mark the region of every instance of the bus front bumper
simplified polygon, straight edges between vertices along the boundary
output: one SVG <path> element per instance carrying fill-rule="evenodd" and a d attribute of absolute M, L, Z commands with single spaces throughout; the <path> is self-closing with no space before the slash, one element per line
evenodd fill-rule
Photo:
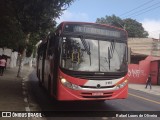
<path fill-rule="evenodd" d="M 87 91 L 79 90 L 75 90 L 68 88 L 59 82 L 57 94 L 57 100 L 62 101 L 75 101 L 80 100 L 78 101 L 85 100 L 103 100 L 120 99 L 124 99 L 128 97 L 128 84 L 126 85 L 122 88 L 115 90 L 107 90 L 103 91 L 105 90 L 100 91 L 102 90 L 92 91 L 93 90 Z"/>

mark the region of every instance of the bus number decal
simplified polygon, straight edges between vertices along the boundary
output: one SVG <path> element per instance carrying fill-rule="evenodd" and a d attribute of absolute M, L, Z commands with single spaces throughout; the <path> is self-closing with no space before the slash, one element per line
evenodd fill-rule
<path fill-rule="evenodd" d="M 108 81 L 107 80 L 106 85 L 112 85 L 112 81 Z"/>

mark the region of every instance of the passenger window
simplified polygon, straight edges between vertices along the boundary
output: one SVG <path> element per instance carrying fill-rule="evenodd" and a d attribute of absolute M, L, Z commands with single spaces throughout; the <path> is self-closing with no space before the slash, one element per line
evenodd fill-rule
<path fill-rule="evenodd" d="M 52 55 L 54 52 L 55 44 L 56 42 L 55 35 L 51 35 L 49 39 L 48 40 L 49 44 L 48 42 L 48 52 L 47 50 L 48 54 L 48 55 Z"/>

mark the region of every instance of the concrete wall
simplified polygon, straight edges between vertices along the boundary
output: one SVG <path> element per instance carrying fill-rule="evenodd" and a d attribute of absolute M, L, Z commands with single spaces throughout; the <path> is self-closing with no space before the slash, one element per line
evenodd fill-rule
<path fill-rule="evenodd" d="M 156 56 L 160 56 L 160 40 L 151 38 L 128 38 L 128 47 L 131 48 L 131 54 L 138 54 L 149 55 Z"/>
<path fill-rule="evenodd" d="M 150 64 L 149 63 L 151 62 L 147 61 L 142 61 L 138 64 L 129 64 L 128 77 L 129 75 L 129 83 L 130 83 L 145 84 L 148 77 L 149 72 L 150 68 Z"/>
<path fill-rule="evenodd" d="M 153 44 L 153 48 L 151 54 L 154 56 L 160 56 L 160 40 L 158 40 L 154 39 L 153 42 L 154 40 Z"/>
<path fill-rule="evenodd" d="M 152 84 L 157 84 L 158 80 L 157 82 L 158 74 L 158 61 L 152 61 L 150 65 L 150 72 L 152 76 Z"/>
<path fill-rule="evenodd" d="M 131 49 L 131 52 L 134 53 L 146 55 L 151 55 L 152 48 L 153 44 L 153 39 L 151 38 L 128 38 L 128 47 L 132 48 Z"/>
<path fill-rule="evenodd" d="M 128 73 L 129 79 L 129 83 L 145 84 L 149 74 L 151 73 L 152 75 L 151 74 L 152 80 L 152 84 L 157 84 L 158 80 L 157 81 L 158 75 L 158 62 L 160 59 L 160 57 L 155 57 L 149 56 L 144 60 L 140 61 L 139 64 L 129 64 Z"/>

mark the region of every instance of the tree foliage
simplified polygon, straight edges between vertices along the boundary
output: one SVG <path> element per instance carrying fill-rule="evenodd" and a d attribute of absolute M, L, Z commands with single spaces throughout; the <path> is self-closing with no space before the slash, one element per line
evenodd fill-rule
<path fill-rule="evenodd" d="M 52 25 L 50 24 L 54 23 L 54 19 L 60 16 L 63 10 L 69 6 L 71 4 L 72 0 L 11 0 L 13 1 L 12 4 L 14 8 L 16 18 L 19 20 L 22 25 L 22 28 L 25 33 L 33 32 L 37 32 L 39 30 L 43 30 L 47 29 Z"/>
<path fill-rule="evenodd" d="M 144 30 L 144 29 L 141 23 L 137 22 L 137 21 L 130 18 L 126 19 L 124 19 L 125 27 L 126 31 L 127 30 L 129 38 L 130 37 L 137 37 L 144 38 L 148 36 L 148 32 Z"/>
<path fill-rule="evenodd" d="M 13 9 L 10 6 L 10 2 L 6 0 L 1 0 L 0 9 L 1 16 L 0 17 L 0 39 L 1 37 L 0 43 L 0 47 L 7 47 L 15 49 L 17 49 L 19 45 L 25 44 L 24 43 L 24 35 L 19 22 L 16 18 L 12 13 Z"/>
<path fill-rule="evenodd" d="M 110 16 L 106 16 L 101 18 L 97 18 L 96 23 L 107 24 L 118 27 L 125 29 L 128 33 L 128 37 L 138 37 L 143 38 L 148 37 L 148 32 L 144 30 L 144 29 L 141 23 L 137 22 L 137 21 L 130 18 L 125 19 L 121 19 L 121 18 L 114 15 Z"/>
<path fill-rule="evenodd" d="M 20 46 L 18 45 L 23 45 L 24 43 L 24 34 L 20 27 L 20 26 L 17 20 L 13 17 L 6 16 L 6 17 L 1 18 L 0 21 L 0 39 L 1 37 L 0 47 L 5 47 L 3 46 L 14 49 L 18 50 L 16 49 Z"/>
<path fill-rule="evenodd" d="M 124 24 L 123 20 L 119 17 L 115 16 L 116 15 L 109 16 L 105 15 L 107 16 L 101 18 L 97 18 L 96 23 L 107 24 L 114 26 L 123 28 Z"/>
<path fill-rule="evenodd" d="M 1 29 L 0 32 L 0 36 L 1 40 L 0 47 L 4 47 L 5 46 L 11 48 L 18 48 L 18 45 L 21 49 L 22 48 L 26 46 L 33 46 L 35 45 L 37 41 L 41 39 L 40 37 L 46 35 L 49 31 L 53 30 L 56 24 L 55 19 L 60 16 L 63 11 L 74 1 L 72 0 L 1 0 L 0 9 L 1 14 L 0 19 L 0 25 Z M 27 42 L 26 39 L 29 34 L 30 38 Z"/>

